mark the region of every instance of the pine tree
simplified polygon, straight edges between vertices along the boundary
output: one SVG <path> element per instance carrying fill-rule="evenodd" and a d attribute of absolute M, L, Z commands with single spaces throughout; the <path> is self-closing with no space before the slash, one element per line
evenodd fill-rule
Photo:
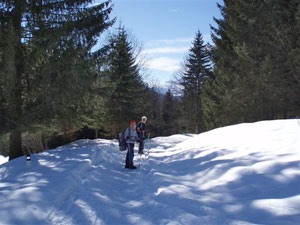
<path fill-rule="evenodd" d="M 198 31 L 195 38 L 193 42 L 184 66 L 184 71 L 180 75 L 180 82 L 183 87 L 183 97 L 182 101 L 184 108 L 185 113 L 186 129 L 187 132 L 192 132 L 199 133 L 200 131 L 205 129 L 203 121 L 203 112 L 201 100 L 201 97 L 206 79 L 207 79 L 211 76 L 210 65 L 210 56 L 208 52 L 208 46 L 204 42 L 203 37 L 200 31 Z"/>
<path fill-rule="evenodd" d="M 98 35 L 110 26 L 114 22 L 109 20 L 109 15 L 112 9 L 109 1 L 97 5 L 91 6 L 92 0 L 77 0 L 73 1 L 49 0 L 41 1 L 9 0 L 0 3 L 0 9 L 1 13 L 0 20 L 1 32 L 0 39 L 0 67 L 1 65 L 0 73 L 1 85 L 1 108 L 4 112 L 5 127 L 1 127 L 1 129 L 10 132 L 10 160 L 22 155 L 22 131 L 33 123 L 28 119 L 33 117 L 29 114 L 35 111 L 39 111 L 41 105 L 39 101 L 44 101 L 43 97 L 47 99 L 48 94 L 44 88 L 39 81 L 44 80 L 46 76 L 56 75 L 48 79 L 53 79 L 50 84 L 54 86 L 54 90 L 59 91 L 68 90 L 63 87 L 62 82 L 67 82 L 68 77 L 64 73 L 65 78 L 55 82 L 56 77 L 61 78 L 61 72 L 53 73 L 57 65 L 54 61 L 58 62 L 62 57 L 66 60 L 65 52 L 73 51 L 73 57 L 79 57 L 82 52 L 87 56 L 87 52 L 96 44 Z M 52 108 L 56 103 L 56 99 L 53 101 L 49 101 L 47 106 Z M 62 105 L 64 115 L 71 111 L 66 107 Z M 60 114 L 54 114 L 48 119 L 57 118 Z M 51 68 L 51 71 L 43 71 L 43 67 Z M 72 94 L 68 97 L 73 99 Z M 71 76 L 77 75 L 68 73 Z M 44 108 L 42 112 L 47 112 Z M 84 82 L 85 78 L 80 81 Z M 44 74 L 40 74 L 41 70 Z"/>
<path fill-rule="evenodd" d="M 176 109 L 176 104 L 173 96 L 170 89 L 169 88 L 163 100 L 161 118 L 162 116 L 162 125 L 161 123 L 162 129 L 161 134 L 165 136 L 168 136 L 175 133 L 176 131 L 177 126 Z"/>
<path fill-rule="evenodd" d="M 255 121 L 259 120 L 283 118 L 297 115 L 300 109 L 299 94 L 300 96 L 298 79 L 299 69 L 299 65 L 297 61 L 299 45 L 299 29 L 296 25 L 297 11 L 299 2 L 293 0 L 285 1 L 278 0 L 266 1 L 246 1 L 242 0 L 232 1 L 228 0 L 224 2 L 224 6 L 219 6 L 224 18 L 216 20 L 217 28 L 211 27 L 214 33 L 213 38 L 215 44 L 214 51 L 214 81 L 208 82 L 204 92 L 204 111 L 206 123 L 210 128 L 234 123 Z"/>
<path fill-rule="evenodd" d="M 144 87 L 145 87 L 140 74 L 140 69 L 134 54 L 135 50 L 133 44 L 129 39 L 128 35 L 124 27 L 120 27 L 117 33 L 111 35 L 109 42 L 110 49 L 107 58 L 107 70 L 104 72 L 107 74 L 108 78 L 109 91 L 106 105 L 107 109 L 107 116 L 110 128 L 115 135 L 118 132 L 123 128 L 128 125 L 128 121 L 136 119 L 140 116 L 142 108 L 142 100 Z"/>
<path fill-rule="evenodd" d="M 234 13 L 229 11 L 233 9 L 227 7 L 230 1 L 225 1 L 222 7 L 219 3 L 217 8 L 219 8 L 223 17 L 222 19 L 218 19 L 214 18 L 215 23 L 218 25 L 218 28 L 211 26 L 212 34 L 212 39 L 215 45 L 212 49 L 212 55 L 213 53 L 212 61 L 214 65 L 213 79 L 208 80 L 204 87 L 202 100 L 203 106 L 203 117 L 205 125 L 207 129 L 211 129 L 217 127 L 221 125 L 230 124 L 227 117 L 231 115 L 231 113 L 224 110 L 226 106 L 225 101 L 228 92 L 233 89 L 234 81 L 234 72 L 233 63 L 236 57 L 236 55 L 232 48 L 234 48 L 233 43 L 229 36 L 230 31 L 229 22 L 229 15 Z M 228 106 L 229 108 L 232 106 Z"/>

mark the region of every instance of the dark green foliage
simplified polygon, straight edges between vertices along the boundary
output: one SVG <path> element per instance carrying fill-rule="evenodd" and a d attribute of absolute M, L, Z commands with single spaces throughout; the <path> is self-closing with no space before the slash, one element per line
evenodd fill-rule
<path fill-rule="evenodd" d="M 72 124 L 73 127 L 75 121 L 85 111 L 81 108 L 84 103 L 85 94 L 92 83 L 95 73 L 90 50 L 96 43 L 98 36 L 114 22 L 109 20 L 109 15 L 112 9 L 109 1 L 91 7 L 92 0 L 60 1 L 27 1 L 23 0 L 17 1 L 10 1 L 0 2 L 1 15 L 0 20 L 0 67 L 1 91 L 0 104 L 1 114 L 0 119 L 1 125 L 1 132 L 11 132 L 10 159 L 22 155 L 22 146 L 21 132 L 37 125 L 59 124 L 63 126 Z"/>
<path fill-rule="evenodd" d="M 112 34 L 109 40 L 109 51 L 107 57 L 107 70 L 105 70 L 105 74 L 107 74 L 108 82 L 108 89 L 106 102 L 105 106 L 107 111 L 106 118 L 109 123 L 108 125 L 113 133 L 117 134 L 122 129 L 127 126 L 130 120 L 136 119 L 141 115 L 143 107 L 142 105 L 143 91 L 145 86 L 142 80 L 134 51 L 133 43 L 129 39 L 126 30 L 121 26 L 116 34 Z"/>
<path fill-rule="evenodd" d="M 161 135 L 161 134 L 163 127 L 161 116 L 162 102 L 162 94 L 158 93 L 158 92 L 153 86 L 152 88 L 146 87 L 143 93 L 143 102 L 142 106 L 143 112 L 149 119 L 147 123 L 147 129 L 148 133 L 150 133 L 151 137 L 153 137 Z"/>
<path fill-rule="evenodd" d="M 175 134 L 178 130 L 177 119 L 178 121 L 178 111 L 177 113 L 178 108 L 178 104 L 176 100 L 173 96 L 170 89 L 169 89 L 166 94 L 163 100 L 163 102 L 161 116 L 162 119 L 161 122 L 162 131 L 161 129 L 161 135 L 168 136 L 172 134 Z"/>
<path fill-rule="evenodd" d="M 299 1 L 291 0 L 284 1 L 280 0 L 258 0 L 252 1 L 239 0 L 235 1 L 225 1 L 223 6 L 219 6 L 222 12 L 223 19 L 215 20 L 219 27 L 211 29 L 214 31 L 213 38 L 215 45 L 213 52 L 215 56 L 214 61 L 214 74 L 215 80 L 208 82 L 205 88 L 203 102 L 205 121 L 208 128 L 243 122 L 248 122 L 260 120 L 284 118 L 296 116 L 300 112 L 299 53 L 300 46 L 299 39 L 299 13 Z"/>
<path fill-rule="evenodd" d="M 189 132 L 198 133 L 201 131 L 205 130 L 203 119 L 203 112 L 201 98 L 203 92 L 203 88 L 207 79 L 211 77 L 210 55 L 208 50 L 209 46 L 204 43 L 202 35 L 200 31 L 198 31 L 194 40 L 191 47 L 184 66 L 183 70 L 180 74 L 179 81 L 183 89 L 182 103 L 183 107 L 183 112 L 185 127 L 184 131 Z"/>
<path fill-rule="evenodd" d="M 8 147 L 9 139 L 8 135 L 0 135 L 0 155 L 7 156 L 9 155 L 9 150 L 8 152 L 9 146 Z"/>

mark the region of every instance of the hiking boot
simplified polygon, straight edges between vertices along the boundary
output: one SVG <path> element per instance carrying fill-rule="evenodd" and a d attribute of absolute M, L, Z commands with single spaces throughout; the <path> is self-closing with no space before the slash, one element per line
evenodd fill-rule
<path fill-rule="evenodd" d="M 125 165 L 125 168 L 127 169 L 131 168 L 127 165 Z"/>
<path fill-rule="evenodd" d="M 133 165 L 129 168 L 132 169 L 137 169 L 137 167 Z"/>

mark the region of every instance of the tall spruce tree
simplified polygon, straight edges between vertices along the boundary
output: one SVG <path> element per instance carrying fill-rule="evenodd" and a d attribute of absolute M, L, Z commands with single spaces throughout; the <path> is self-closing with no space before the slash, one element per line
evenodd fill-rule
<path fill-rule="evenodd" d="M 210 77 L 211 75 L 210 55 L 208 51 L 208 46 L 204 42 L 203 37 L 200 31 L 198 31 L 190 49 L 188 56 L 184 65 L 184 68 L 180 75 L 180 83 L 183 87 L 183 95 L 182 102 L 184 109 L 184 113 L 186 124 L 186 132 L 193 132 L 198 133 L 205 129 L 203 121 L 203 112 L 201 100 L 201 97 L 206 79 Z"/>
<path fill-rule="evenodd" d="M 134 54 L 135 49 L 133 44 L 129 38 L 125 28 L 120 26 L 117 33 L 110 35 L 109 44 L 110 49 L 107 58 L 107 69 L 105 73 L 107 74 L 109 87 L 108 96 L 106 104 L 107 110 L 107 121 L 109 122 L 108 126 L 115 135 L 118 131 L 128 125 L 128 121 L 135 119 L 139 117 L 143 108 L 142 104 L 143 96 L 143 91 L 145 86 L 140 75 L 140 70 L 136 56 Z"/>
<path fill-rule="evenodd" d="M 215 45 L 212 50 L 213 55 L 212 60 L 214 66 L 213 75 L 213 79 L 208 80 L 204 87 L 202 99 L 203 107 L 203 118 L 207 129 L 212 129 L 221 125 L 227 124 L 228 118 L 233 112 L 224 113 L 224 108 L 226 107 L 225 100 L 229 91 L 233 89 L 234 82 L 234 69 L 233 64 L 236 54 L 233 49 L 233 42 L 229 36 L 230 30 L 229 23 L 231 11 L 229 11 L 233 9 L 227 7 L 229 1 L 224 1 L 224 6 L 218 4 L 218 8 L 219 8 L 223 17 L 222 19 L 218 19 L 214 18 L 215 22 L 218 26 L 218 28 L 211 26 L 212 34 L 212 39 Z M 232 106 L 228 106 L 229 108 Z"/>
<path fill-rule="evenodd" d="M 283 118 L 298 115 L 300 107 L 299 96 L 300 96 L 298 79 L 299 69 L 299 65 L 296 59 L 299 55 L 299 29 L 297 26 L 297 12 L 299 5 L 299 1 L 290 0 L 286 1 L 277 0 L 265 1 L 256 0 L 252 1 L 237 0 L 237 1 L 228 0 L 224 2 L 224 6 L 219 6 L 224 18 L 216 20 L 218 28 L 212 28 L 214 33 L 213 38 L 215 45 L 214 53 L 215 57 L 214 75 L 215 80 L 208 85 L 205 89 L 204 105 L 205 119 L 210 128 L 234 123 L 255 121 L 259 120 Z"/>
<path fill-rule="evenodd" d="M 73 67 L 82 56 L 86 59 L 90 58 L 89 50 L 96 44 L 99 34 L 109 27 L 114 22 L 109 20 L 109 15 L 112 9 L 109 1 L 91 6 L 92 0 L 73 0 L 75 1 L 59 0 L 28 1 L 22 0 L 9 0 L 0 2 L 0 25 L 1 29 L 0 34 L 0 63 L 1 95 L 0 99 L 1 117 L 0 121 L 4 124 L 0 131 L 10 132 L 10 160 L 22 155 L 22 131 L 33 123 L 29 118 L 37 119 L 30 114 L 33 112 L 47 112 L 46 108 L 40 109 L 42 105 L 51 108 L 52 115 L 43 115 L 42 117 L 48 116 L 49 120 L 59 117 L 62 112 L 65 116 L 78 105 L 70 108 L 62 102 L 67 103 L 77 97 L 75 89 L 79 87 L 79 83 L 83 83 L 87 80 L 85 76 L 77 77 L 78 73 L 64 73 L 57 70 L 67 68 L 77 70 Z M 59 93 L 61 90 L 67 97 L 63 101 L 59 101 L 60 96 L 55 95 L 54 92 Z M 59 102 L 61 113 L 56 114 L 52 107 L 56 105 Z M 72 86 L 75 83 L 65 86 L 68 80 L 76 81 L 76 87 Z M 52 97 L 47 91 L 53 90 Z M 72 58 L 70 65 L 67 58 Z M 47 84 L 44 80 L 50 80 L 51 82 Z M 47 67 L 49 71 L 42 69 Z M 62 62 L 67 63 L 62 66 Z"/>

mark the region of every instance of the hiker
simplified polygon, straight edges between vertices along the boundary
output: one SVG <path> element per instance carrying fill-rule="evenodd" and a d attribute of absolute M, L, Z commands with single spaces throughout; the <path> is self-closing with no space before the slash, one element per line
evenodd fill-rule
<path fill-rule="evenodd" d="M 148 117 L 144 116 L 142 117 L 142 121 L 138 123 L 137 127 L 137 131 L 139 139 L 139 149 L 138 154 L 144 154 L 143 149 L 144 151 L 144 141 L 146 138 L 146 126 L 147 118 Z"/>
<path fill-rule="evenodd" d="M 130 127 L 126 129 L 125 134 L 126 141 L 127 145 L 128 151 L 127 151 L 125 168 L 132 169 L 136 169 L 138 168 L 133 165 L 134 151 L 134 146 L 136 141 L 138 141 L 138 136 L 136 130 L 136 121 L 132 120 L 131 122 L 130 120 Z"/>

